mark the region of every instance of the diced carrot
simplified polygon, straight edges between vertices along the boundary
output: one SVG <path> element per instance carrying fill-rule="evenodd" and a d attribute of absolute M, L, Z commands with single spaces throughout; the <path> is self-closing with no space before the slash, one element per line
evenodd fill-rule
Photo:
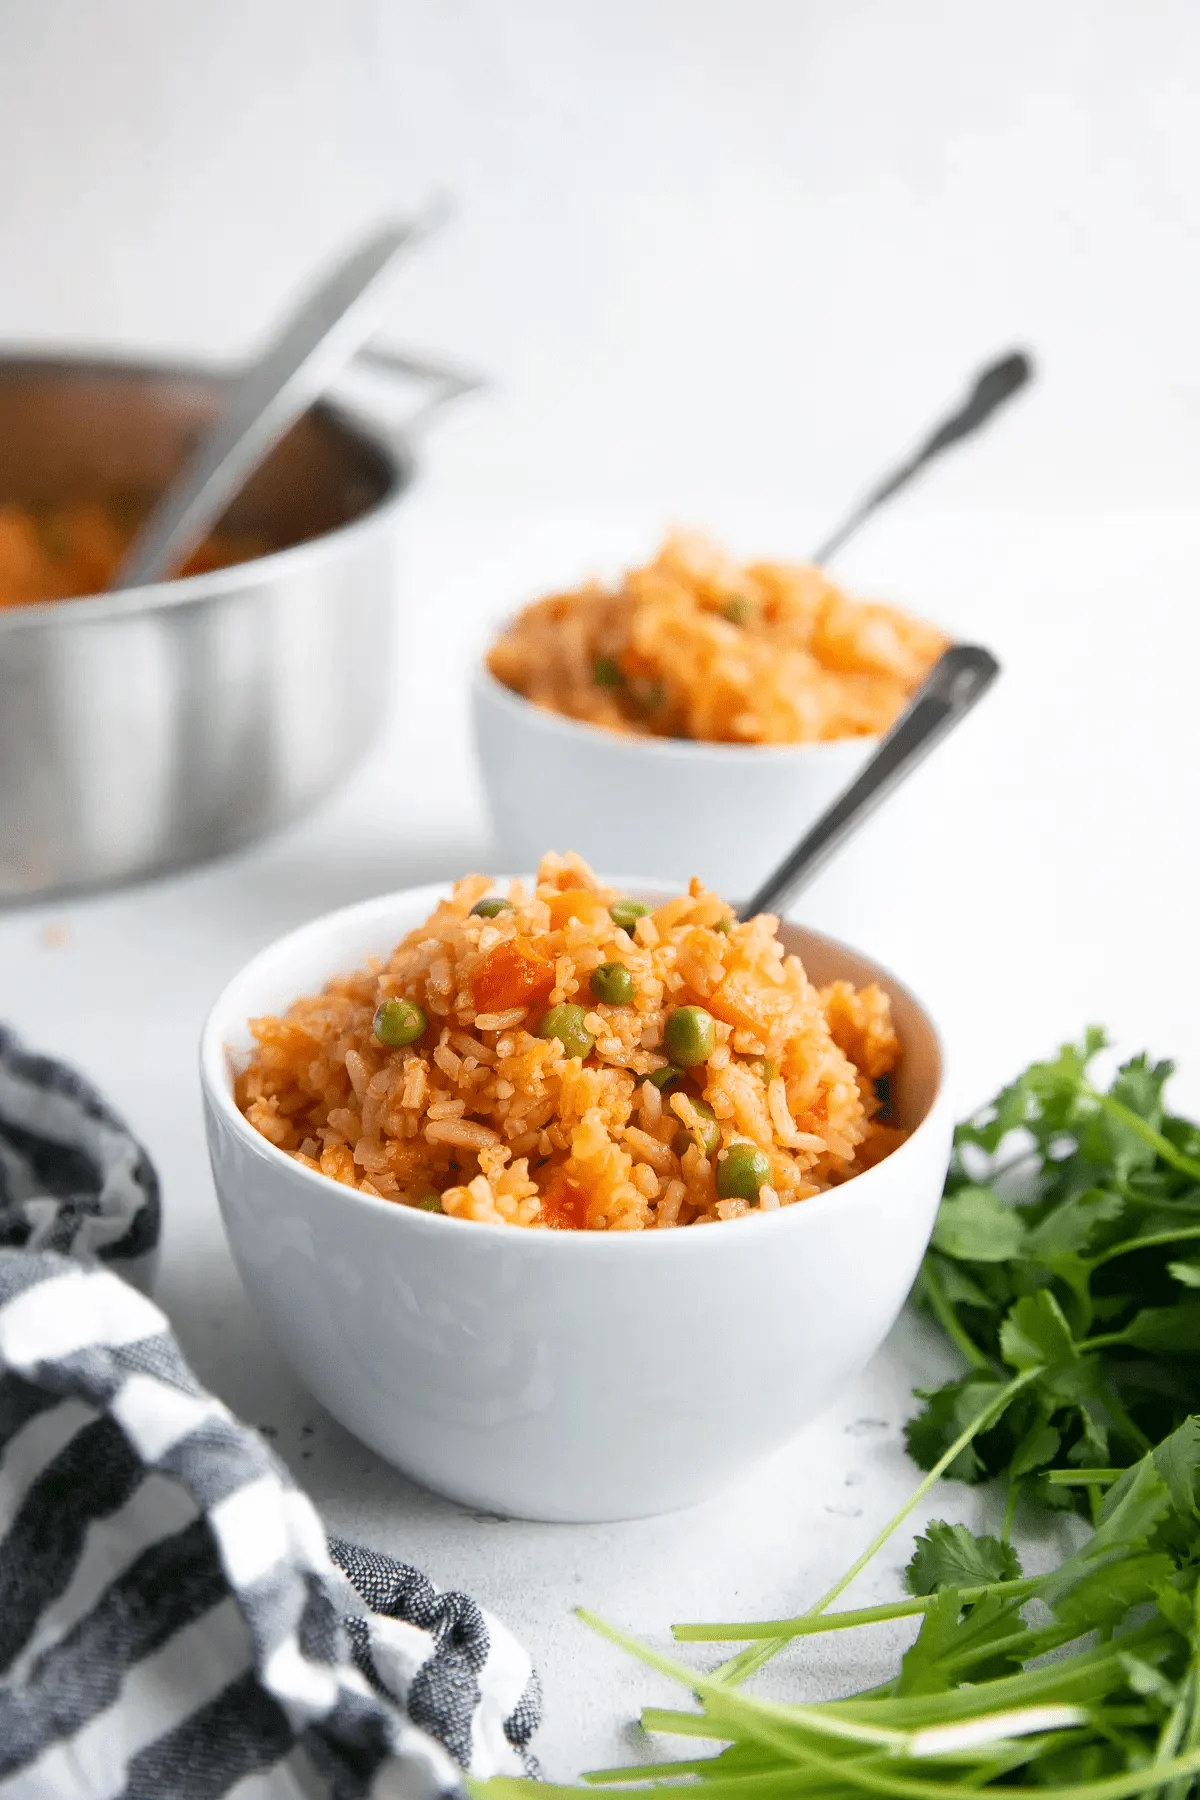
<path fill-rule="evenodd" d="M 590 891 L 581 889 L 566 889 L 552 896 L 549 901 L 549 907 L 552 929 L 561 929 L 573 917 L 585 924 L 589 924 L 603 916 L 607 910 L 598 897 Z"/>
<path fill-rule="evenodd" d="M 524 940 L 518 938 L 498 944 L 485 958 L 472 981 L 472 994 L 477 1011 L 487 1013 L 503 1012 L 516 1007 L 531 1007 L 546 999 L 555 984 L 555 964 L 539 954 Z"/>
<path fill-rule="evenodd" d="M 549 1229 L 587 1229 L 587 1194 L 558 1170 L 547 1191 L 542 1196 L 542 1219 Z"/>
<path fill-rule="evenodd" d="M 792 1001 L 786 992 L 756 981 L 752 974 L 734 969 L 705 1002 L 713 1015 L 736 1028 L 745 1028 L 761 1036 L 769 1035 L 772 1026 L 781 1023 L 790 1012 Z"/>

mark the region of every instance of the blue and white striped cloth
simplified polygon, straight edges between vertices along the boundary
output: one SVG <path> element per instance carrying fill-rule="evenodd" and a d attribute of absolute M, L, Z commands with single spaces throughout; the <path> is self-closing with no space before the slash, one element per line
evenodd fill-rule
<path fill-rule="evenodd" d="M 0 1800 L 393 1800 L 425 1800 L 462 1793 L 462 1774 L 537 1773 L 527 1746 L 540 1716 L 537 1680 L 526 1654 L 501 1624 L 461 1593 L 438 1593 L 421 1573 L 391 1559 L 326 1537 L 314 1509 L 268 1446 L 195 1382 L 160 1311 L 113 1268 L 146 1268 L 158 1239 L 158 1188 L 149 1161 L 102 1099 L 72 1071 L 27 1051 L 0 1029 Z"/>

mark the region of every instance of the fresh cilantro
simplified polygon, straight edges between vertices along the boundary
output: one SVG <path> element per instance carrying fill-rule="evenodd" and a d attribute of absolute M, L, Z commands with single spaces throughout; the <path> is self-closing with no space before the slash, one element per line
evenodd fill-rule
<path fill-rule="evenodd" d="M 976 1536 L 964 1525 L 932 1520 L 923 1536 L 916 1538 L 916 1549 L 905 1573 L 905 1584 L 910 1595 L 929 1595 L 944 1589 L 968 1589 L 1019 1578 L 1023 1572 L 1015 1552 L 992 1536 Z"/>
<path fill-rule="evenodd" d="M 944 1201 L 915 1294 L 965 1360 L 963 1376 L 927 1393 L 906 1431 L 910 1453 L 929 1474 L 865 1553 L 805 1612 L 787 1619 L 675 1627 L 680 1641 L 736 1641 L 745 1647 L 712 1674 L 683 1665 L 584 1614 L 595 1629 L 682 1686 L 700 1709 L 647 1709 L 646 1730 L 725 1743 L 723 1753 L 601 1772 L 590 1778 L 671 1799 L 684 1777 L 719 1799 L 944 1800 L 1020 1788 L 1066 1800 L 1191 1800 L 1200 1790 L 1200 1413 L 1200 1127 L 1165 1111 L 1170 1064 L 1134 1058 L 1103 1091 L 1089 1073 L 1105 1039 L 1095 1029 L 1049 1061 L 1033 1065 L 958 1133 Z M 892 1678 L 848 1698 L 790 1704 L 753 1698 L 740 1685 L 785 1645 L 801 1637 L 906 1620 L 920 1623 Z M 1005 1516 L 1001 1537 L 934 1520 L 916 1540 L 903 1599 L 836 1613 L 828 1609 L 941 1475 L 973 1483 L 995 1480 Z M 1091 1523 L 1065 1522 L 1075 1545 L 1048 1574 L 1026 1578 L 1008 1540 L 1020 1499 L 1043 1509 L 1074 1507 Z M 503 1778 L 471 1787 L 495 1800 L 538 1800 L 568 1791 Z"/>
<path fill-rule="evenodd" d="M 1096 1028 L 1048 1062 L 1035 1063 L 956 1133 L 954 1159 L 917 1293 L 970 1364 L 973 1381 L 1011 1369 L 1039 1371 L 1033 1385 L 955 1464 L 956 1477 L 980 1482 L 1000 1475 L 1029 1484 L 1048 1471 L 1101 1463 L 1129 1464 L 1185 1419 L 1200 1396 L 1200 1300 L 1180 1302 L 1180 1286 L 1200 1288 L 1200 1128 L 1168 1114 L 1164 1095 L 1173 1065 L 1139 1056 L 1125 1063 L 1106 1091 L 1093 1085 L 1090 1066 L 1106 1042 Z M 921 1467 L 931 1467 L 957 1435 L 961 1383 L 921 1396 L 926 1405 L 908 1429 L 909 1448 Z M 1084 1486 L 1050 1493 L 1042 1482 L 1036 1492 L 1046 1502 L 1090 1511 L 1093 1502 Z"/>
<path fill-rule="evenodd" d="M 1025 1235 L 1025 1226 L 1015 1208 L 1006 1204 L 988 1187 L 969 1185 L 947 1195 L 939 1212 L 932 1240 L 935 1249 L 956 1261 L 997 1263 L 1006 1262 L 1020 1253 Z"/>

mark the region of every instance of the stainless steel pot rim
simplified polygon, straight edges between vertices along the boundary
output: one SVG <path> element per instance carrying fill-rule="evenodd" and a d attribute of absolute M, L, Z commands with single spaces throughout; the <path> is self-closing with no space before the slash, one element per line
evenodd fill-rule
<path fill-rule="evenodd" d="M 402 503 L 416 475 L 416 458 L 400 432 L 368 427 L 357 411 L 328 399 L 313 409 L 365 443 L 388 464 L 389 486 L 383 497 L 345 524 L 269 554 L 213 571 L 126 590 L 0 608 L 0 637 L 50 624 L 95 621 L 184 605 L 247 586 L 248 582 L 285 575 L 301 560 L 308 566 L 335 556 L 357 537 L 378 528 Z M 7 348 L 0 352 L 0 374 L 11 367 L 45 372 L 72 371 L 83 374 L 136 373 L 166 380 L 179 377 L 218 382 L 229 378 L 229 367 L 184 362 L 154 361 L 123 355 L 48 353 L 32 348 L 26 353 Z"/>

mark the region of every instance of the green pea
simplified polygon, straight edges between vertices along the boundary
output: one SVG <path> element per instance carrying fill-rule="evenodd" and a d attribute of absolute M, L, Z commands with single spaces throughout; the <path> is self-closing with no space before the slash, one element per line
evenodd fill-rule
<path fill-rule="evenodd" d="M 777 1078 L 780 1072 L 779 1065 L 775 1059 L 769 1057 L 764 1059 L 762 1067 L 764 1081 L 768 1083 Z"/>
<path fill-rule="evenodd" d="M 651 909 L 648 905 L 634 900 L 624 899 L 616 902 L 609 909 L 610 917 L 618 927 L 632 934 L 638 918 L 646 916 L 650 913 Z"/>
<path fill-rule="evenodd" d="M 593 678 L 595 685 L 604 688 L 610 688 L 622 685 L 623 679 L 620 667 L 616 659 L 610 656 L 597 656 L 593 663 Z"/>
<path fill-rule="evenodd" d="M 471 910 L 472 915 L 490 919 L 506 911 L 513 910 L 512 903 L 507 899 L 499 897 L 486 897 L 478 902 Z"/>
<path fill-rule="evenodd" d="M 713 925 L 713 930 L 722 935 L 729 935 L 733 929 L 734 919 L 727 917 L 719 920 Z"/>
<path fill-rule="evenodd" d="M 682 1069 L 669 1064 L 650 1073 L 641 1079 L 648 1081 L 661 1091 L 682 1077 Z"/>
<path fill-rule="evenodd" d="M 723 606 L 722 611 L 725 618 L 736 625 L 744 625 L 749 618 L 751 609 L 748 601 L 742 598 L 736 598 L 729 601 Z"/>
<path fill-rule="evenodd" d="M 700 1132 L 700 1139 L 704 1155 L 710 1159 L 721 1145 L 721 1131 L 712 1108 L 703 1099 L 689 1096 L 691 1105 L 703 1122 Z M 672 1142 L 672 1147 L 676 1155 L 682 1157 L 686 1150 L 696 1142 L 696 1133 L 680 1121 L 680 1128 Z"/>
<path fill-rule="evenodd" d="M 543 1039 L 558 1039 L 569 1057 L 585 1058 L 594 1048 L 595 1039 L 584 1023 L 587 1009 L 579 1005 L 564 1004 L 553 1007 L 545 1014 L 538 1027 L 537 1035 Z"/>
<path fill-rule="evenodd" d="M 666 1022 L 664 1034 L 664 1046 L 673 1063 L 688 1068 L 707 1062 L 716 1047 L 715 1023 L 711 1014 L 705 1009 L 695 1006 L 686 1006 L 678 1009 L 670 1014 Z"/>
<path fill-rule="evenodd" d="M 421 1007 L 408 999 L 390 999 L 383 1002 L 376 1011 L 373 1024 L 374 1035 L 380 1043 L 390 1048 L 404 1047 L 417 1041 L 427 1029 L 427 1018 Z"/>
<path fill-rule="evenodd" d="M 770 1165 L 766 1154 L 752 1143 L 739 1142 L 732 1145 L 718 1157 L 716 1168 L 716 1184 L 718 1196 L 723 1199 L 738 1198 L 754 1201 L 758 1199 L 761 1188 L 770 1181 Z"/>
<path fill-rule="evenodd" d="M 435 1192 L 421 1197 L 414 1203 L 416 1208 L 431 1213 L 444 1213 L 440 1195 Z"/>
<path fill-rule="evenodd" d="M 614 961 L 603 964 L 593 971 L 590 982 L 591 992 L 597 1000 L 620 1006 L 628 1005 L 634 998 L 634 980 L 628 968 L 622 963 Z"/>

